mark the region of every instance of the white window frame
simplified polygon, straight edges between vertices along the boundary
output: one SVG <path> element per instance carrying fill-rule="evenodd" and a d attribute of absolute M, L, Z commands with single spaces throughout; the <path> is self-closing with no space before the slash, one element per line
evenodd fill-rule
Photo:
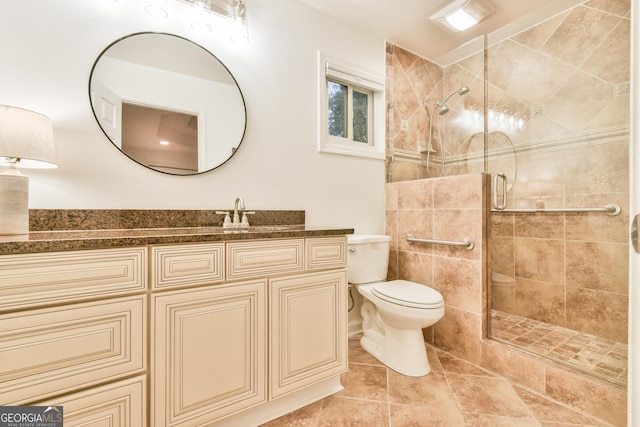
<path fill-rule="evenodd" d="M 384 77 L 360 67 L 318 52 L 318 151 L 320 152 L 372 158 L 385 160 L 384 115 Z M 328 79 L 347 85 L 350 91 L 354 89 L 371 93 L 370 100 L 370 109 L 368 143 L 353 141 L 351 132 L 346 139 L 329 135 L 328 124 Z M 352 101 L 348 107 L 350 122 L 352 115 Z M 348 127 L 352 129 L 352 123 Z"/>

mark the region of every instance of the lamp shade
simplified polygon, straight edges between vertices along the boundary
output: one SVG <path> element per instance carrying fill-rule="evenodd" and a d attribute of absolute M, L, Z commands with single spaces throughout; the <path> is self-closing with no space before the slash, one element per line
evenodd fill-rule
<path fill-rule="evenodd" d="M 9 166 L 14 165 L 20 168 L 56 168 L 57 164 L 52 122 L 48 117 L 32 111 L 20 108 L 8 106 L 0 106 L 0 166 Z"/>

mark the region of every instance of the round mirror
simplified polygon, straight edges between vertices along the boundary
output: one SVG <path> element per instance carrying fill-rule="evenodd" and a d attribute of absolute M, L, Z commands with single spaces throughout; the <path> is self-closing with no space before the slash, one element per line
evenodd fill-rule
<path fill-rule="evenodd" d="M 222 165 L 236 152 L 244 136 L 246 125 L 246 109 L 243 96 L 234 78 L 224 64 L 204 48 L 182 37 L 161 33 L 137 33 L 115 41 L 99 55 L 92 69 L 89 82 L 90 101 L 96 120 L 109 140 L 131 159 L 153 170 L 173 175 L 190 175 L 205 172 Z"/>

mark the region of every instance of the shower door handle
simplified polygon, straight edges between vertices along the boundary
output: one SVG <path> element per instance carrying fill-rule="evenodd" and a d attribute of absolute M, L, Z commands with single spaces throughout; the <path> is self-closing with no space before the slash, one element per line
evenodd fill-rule
<path fill-rule="evenodd" d="M 493 184 L 493 206 L 495 210 L 501 211 L 505 209 L 507 205 L 507 178 L 505 174 L 499 171 L 494 177 Z M 502 178 L 502 204 L 498 204 L 498 180 Z"/>

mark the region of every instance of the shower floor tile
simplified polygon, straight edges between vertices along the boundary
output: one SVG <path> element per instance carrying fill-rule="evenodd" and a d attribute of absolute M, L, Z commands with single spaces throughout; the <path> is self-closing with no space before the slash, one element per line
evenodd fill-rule
<path fill-rule="evenodd" d="M 626 344 L 542 322 L 503 312 L 492 310 L 491 329 L 491 336 L 502 341 L 507 342 L 535 353 L 572 366 L 582 371 L 614 383 L 626 386 L 628 370 L 627 357 L 628 345 Z"/>

